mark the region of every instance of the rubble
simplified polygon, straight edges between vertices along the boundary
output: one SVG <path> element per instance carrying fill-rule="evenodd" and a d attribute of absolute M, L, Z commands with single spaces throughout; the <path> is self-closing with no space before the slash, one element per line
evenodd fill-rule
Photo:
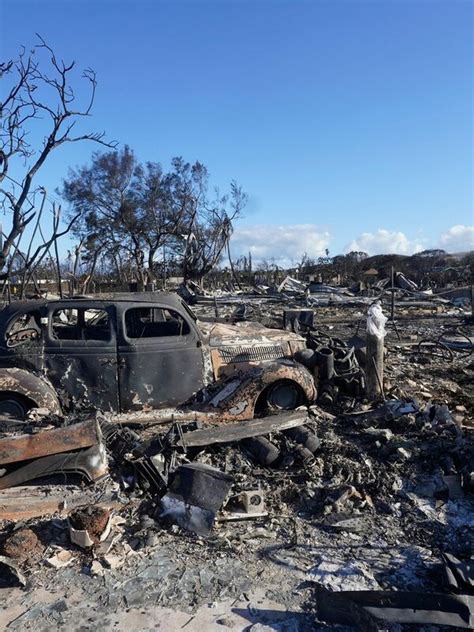
<path fill-rule="evenodd" d="M 0 555 L 0 567 L 1 571 L 0 576 L 0 588 L 8 587 L 12 583 L 18 583 L 22 586 L 26 586 L 27 582 L 25 577 L 19 569 L 18 563 L 14 560 L 6 556 Z"/>
<path fill-rule="evenodd" d="M 30 562 L 41 555 L 42 547 L 36 534 L 31 529 L 25 528 L 21 528 L 7 537 L 2 546 L 2 553 L 9 558 L 22 562 L 28 561 Z"/>
<path fill-rule="evenodd" d="M 397 312 L 401 340 L 387 320 L 384 341 L 383 399 L 367 400 L 364 327 L 367 304 L 309 308 L 306 293 L 285 288 L 278 299 L 270 295 L 219 300 L 220 318 L 231 318 L 240 302 L 265 306 L 265 318 L 283 329 L 284 309 L 287 327 L 306 343 L 286 361 L 304 367 L 317 388 L 312 400 L 293 410 L 263 409 L 249 418 L 240 418 L 231 388 L 235 374 L 226 378 L 227 391 L 217 391 L 225 406 L 207 406 L 217 396 L 209 384 L 207 398 L 188 407 L 137 410 L 127 415 L 86 410 L 63 417 L 44 412 L 21 421 L 5 416 L 0 421 L 0 518 L 3 531 L 0 541 L 6 612 L 16 612 L 12 630 L 53 625 L 70 626 L 88 612 L 98 613 L 112 625 L 117 611 L 150 612 L 159 607 L 187 612 L 188 630 L 206 604 L 219 604 L 213 622 L 233 620 L 237 626 L 291 625 L 296 630 L 314 630 L 324 620 L 359 625 L 373 630 L 377 624 L 407 626 L 419 621 L 470 627 L 472 584 L 469 580 L 473 518 L 473 376 L 471 335 L 458 311 L 449 322 L 417 305 L 408 313 L 408 301 Z M 29 529 L 39 544 L 26 563 L 13 556 L 12 537 Z M 264 586 L 263 604 L 276 602 L 287 612 L 272 620 L 251 599 Z M 196 310 L 214 319 L 214 300 L 197 295 Z M 232 338 L 224 323 L 209 322 L 203 328 L 214 327 L 219 346 Z M 265 382 L 265 370 L 251 366 L 248 392 Z M 32 596 L 41 588 L 57 596 L 46 604 Z M 235 354 L 225 362 L 253 362 L 249 349 L 239 359 Z M 98 469 L 82 464 L 92 449 Z M 247 604 L 233 612 L 231 603 Z M 243 319 L 240 333 L 250 331 Z M 312 316 L 298 317 L 310 308 Z M 278 396 L 291 398 L 291 390 Z"/>

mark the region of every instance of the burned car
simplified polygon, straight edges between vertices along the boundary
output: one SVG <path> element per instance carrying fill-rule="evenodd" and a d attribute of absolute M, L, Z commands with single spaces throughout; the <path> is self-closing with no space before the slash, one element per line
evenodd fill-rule
<path fill-rule="evenodd" d="M 193 399 L 212 409 L 227 411 L 234 418 L 251 419 L 257 411 L 267 408 L 291 409 L 314 400 L 317 392 L 310 371 L 294 359 L 294 355 L 305 348 L 305 339 L 288 331 L 268 329 L 259 324 L 246 322 L 233 325 L 219 322 L 201 322 L 176 294 L 163 293 L 117 294 L 99 298 L 75 298 L 56 300 L 33 300 L 12 302 L 0 311 L 0 413 L 21 417 L 32 407 L 47 408 L 51 413 L 60 414 L 81 408 L 91 408 L 118 413 L 163 408 L 181 405 Z"/>

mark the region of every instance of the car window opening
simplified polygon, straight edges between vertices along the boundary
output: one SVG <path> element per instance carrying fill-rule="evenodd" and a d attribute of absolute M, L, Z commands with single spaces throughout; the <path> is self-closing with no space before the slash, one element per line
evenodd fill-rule
<path fill-rule="evenodd" d="M 179 337 L 189 335 L 190 329 L 188 322 L 179 314 L 173 310 L 160 308 L 141 307 L 129 309 L 126 313 L 125 317 L 126 333 L 128 338 L 145 338 L 178 336 Z"/>
<path fill-rule="evenodd" d="M 97 309 L 83 309 L 70 308 L 57 310 L 53 313 L 52 320 L 52 331 L 54 339 L 63 340 L 83 340 L 106 341 L 110 340 L 111 334 L 109 315 L 105 310 Z"/>

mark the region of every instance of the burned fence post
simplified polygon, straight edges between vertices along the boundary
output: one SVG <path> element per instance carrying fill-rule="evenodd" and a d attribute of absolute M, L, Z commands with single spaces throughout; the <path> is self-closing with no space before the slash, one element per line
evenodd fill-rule
<path fill-rule="evenodd" d="M 384 396 L 383 391 L 384 351 L 385 324 L 387 319 L 383 314 L 381 305 L 379 300 L 368 309 L 367 328 L 367 340 L 366 355 L 367 359 L 366 368 L 366 388 L 368 401 L 372 401 Z"/>

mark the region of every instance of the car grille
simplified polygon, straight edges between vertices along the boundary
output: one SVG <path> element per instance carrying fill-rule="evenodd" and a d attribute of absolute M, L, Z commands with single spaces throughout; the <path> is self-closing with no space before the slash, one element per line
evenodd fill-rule
<path fill-rule="evenodd" d="M 261 361 L 278 359 L 284 356 L 283 348 L 279 345 L 273 345 L 269 346 L 260 346 L 244 347 L 242 346 L 219 349 L 220 356 L 225 364 L 255 361 Z"/>

